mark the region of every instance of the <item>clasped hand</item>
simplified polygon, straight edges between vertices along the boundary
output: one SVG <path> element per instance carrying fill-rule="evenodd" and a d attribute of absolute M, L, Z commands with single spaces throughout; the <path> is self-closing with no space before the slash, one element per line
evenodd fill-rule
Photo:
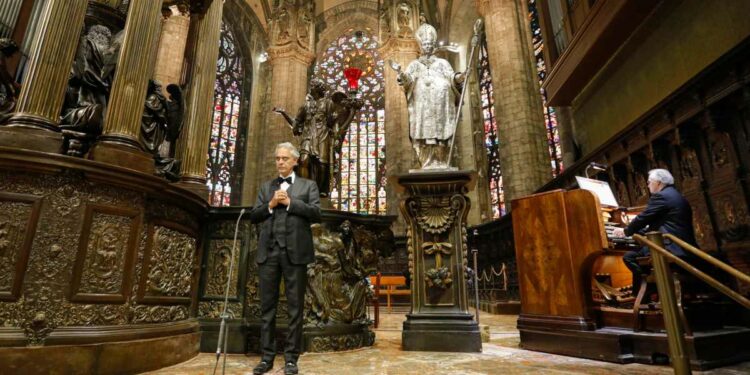
<path fill-rule="evenodd" d="M 270 202 L 269 203 L 269 208 L 273 209 L 274 208 L 279 204 L 283 204 L 284 205 L 289 206 L 290 202 L 290 199 L 286 191 L 280 190 L 276 190 L 278 191 L 275 191 L 273 196 Z"/>

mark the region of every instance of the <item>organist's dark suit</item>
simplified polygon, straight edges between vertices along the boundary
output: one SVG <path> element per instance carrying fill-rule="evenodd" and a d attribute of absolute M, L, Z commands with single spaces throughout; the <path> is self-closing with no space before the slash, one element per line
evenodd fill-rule
<path fill-rule="evenodd" d="M 625 230 L 625 235 L 630 236 L 636 233 L 645 231 L 647 226 L 649 230 L 657 230 L 663 233 L 669 233 L 692 245 L 697 247 L 692 222 L 692 210 L 687 200 L 671 184 L 652 194 L 645 210 L 632 220 Z M 638 251 L 628 251 L 623 258 L 624 263 L 633 273 L 633 286 L 635 291 L 638 287 L 642 270 L 635 258 L 649 256 L 649 250 L 645 246 Z M 682 248 L 665 238 L 664 240 L 665 248 L 678 257 L 686 257 L 686 253 Z"/>
<path fill-rule="evenodd" d="M 276 353 L 275 329 L 280 279 L 284 278 L 289 316 L 289 328 L 285 350 L 285 362 L 296 363 L 301 351 L 304 299 L 307 282 L 307 264 L 314 261 L 313 241 L 310 225 L 321 220 L 319 191 L 315 181 L 292 175 L 291 186 L 284 182 L 281 177 L 265 182 L 260 188 L 256 204 L 250 213 L 251 221 L 260 224 L 260 236 L 256 259 L 259 266 L 262 329 L 261 330 L 261 343 L 264 359 L 271 365 Z M 290 199 L 288 207 L 281 203 L 271 210 L 268 205 L 274 195 L 282 186 L 287 187 L 286 191 Z"/>

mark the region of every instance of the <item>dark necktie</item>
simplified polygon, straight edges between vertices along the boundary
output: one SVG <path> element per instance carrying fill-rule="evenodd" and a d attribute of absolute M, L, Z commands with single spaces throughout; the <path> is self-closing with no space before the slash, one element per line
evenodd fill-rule
<path fill-rule="evenodd" d="M 292 177 L 290 176 L 286 178 L 280 177 L 277 178 L 278 183 L 281 184 L 284 182 L 286 182 L 291 185 L 292 183 Z"/>

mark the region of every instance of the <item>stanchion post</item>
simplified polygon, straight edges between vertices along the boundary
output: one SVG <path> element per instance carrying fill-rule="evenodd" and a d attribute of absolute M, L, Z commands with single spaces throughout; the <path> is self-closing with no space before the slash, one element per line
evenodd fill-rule
<path fill-rule="evenodd" d="M 478 273 L 478 269 L 477 267 L 478 263 L 477 261 L 478 249 L 474 248 L 472 251 L 473 259 L 474 275 L 474 279 L 475 303 L 475 309 L 476 321 L 478 325 L 479 323 L 479 294 Z"/>
<path fill-rule="evenodd" d="M 683 327 L 679 315 L 674 282 L 670 268 L 663 256 L 657 251 L 652 248 L 650 252 L 656 277 L 657 287 L 660 298 L 663 315 L 664 323 L 666 329 L 670 353 L 670 357 L 675 374 L 681 375 L 686 374 L 691 374 L 689 357 L 687 353 Z M 647 235 L 648 240 L 660 247 L 664 248 L 662 232 L 649 232 Z"/>

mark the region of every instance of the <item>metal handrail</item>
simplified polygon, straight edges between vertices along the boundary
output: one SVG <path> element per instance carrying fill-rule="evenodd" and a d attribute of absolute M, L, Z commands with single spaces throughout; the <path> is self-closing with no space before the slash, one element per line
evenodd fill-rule
<path fill-rule="evenodd" d="M 685 338 L 685 330 L 678 318 L 680 306 L 677 301 L 674 281 L 670 274 L 667 259 L 674 258 L 673 260 L 678 259 L 663 248 L 663 240 L 662 233 L 658 232 L 650 232 L 647 239 L 639 235 L 633 237 L 640 242 L 647 244 L 652 251 L 651 255 L 656 279 L 657 287 L 659 293 L 665 328 L 667 332 L 667 338 L 670 354 L 670 358 L 675 374 L 682 375 L 691 375 L 690 361 Z"/>
<path fill-rule="evenodd" d="M 713 257 L 707 253 L 689 244 L 677 237 L 671 234 L 664 234 L 664 237 L 669 239 L 684 249 L 699 257 L 713 265 L 721 269 L 740 280 L 746 283 L 750 284 L 750 276 Z"/>
<path fill-rule="evenodd" d="M 672 253 L 641 235 L 636 234 L 632 237 L 642 244 L 648 246 L 650 250 L 654 250 L 672 262 L 673 262 L 711 286 L 737 302 L 746 308 L 750 309 L 750 300 L 721 283 L 712 277 L 701 271 L 692 265 L 672 254 Z M 744 276 L 739 278 L 744 281 L 747 276 L 728 265 L 699 250 L 698 251 L 704 255 L 696 254 L 704 259 L 726 271 L 725 266 Z M 674 241 L 675 237 L 671 235 L 664 235 L 682 247 L 681 240 Z"/>

